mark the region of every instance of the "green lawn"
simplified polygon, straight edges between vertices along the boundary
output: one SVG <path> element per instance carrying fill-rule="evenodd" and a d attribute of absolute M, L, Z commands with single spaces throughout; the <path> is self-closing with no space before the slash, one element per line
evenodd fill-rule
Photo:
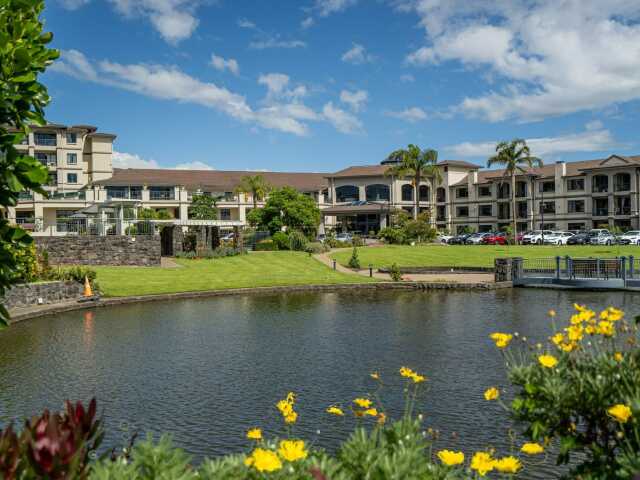
<path fill-rule="evenodd" d="M 98 273 L 97 280 L 105 296 L 124 296 L 235 288 L 292 285 L 359 283 L 372 281 L 367 277 L 336 272 L 305 253 L 291 252 L 260 252 L 241 256 L 207 260 L 194 260 L 180 259 L 176 260 L 181 268 L 139 267 L 94 267 Z"/>
<path fill-rule="evenodd" d="M 533 258 L 561 256 L 568 255 L 576 257 L 612 257 L 622 255 L 640 258 L 640 247 L 636 246 L 529 246 L 473 246 L 443 245 L 403 246 L 390 245 L 379 247 L 367 247 L 359 249 L 359 257 L 361 265 L 365 266 L 372 264 L 377 268 L 391 265 L 396 262 L 400 267 L 445 266 L 449 267 L 466 266 L 491 267 L 496 257 L 513 256 L 520 256 L 526 258 Z M 330 255 L 342 265 L 347 264 L 351 255 L 351 249 L 336 252 Z"/>

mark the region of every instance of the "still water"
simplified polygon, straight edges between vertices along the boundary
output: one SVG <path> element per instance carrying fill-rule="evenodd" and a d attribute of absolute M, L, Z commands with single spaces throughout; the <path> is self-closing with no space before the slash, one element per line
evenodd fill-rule
<path fill-rule="evenodd" d="M 291 390 L 299 394 L 297 434 L 331 450 L 353 427 L 351 421 L 328 416 L 323 410 L 334 402 L 347 402 L 374 389 L 368 373 L 378 369 L 386 383 L 382 394 L 391 417 L 402 409 L 401 386 L 396 370 L 405 364 L 428 376 L 428 391 L 419 405 L 428 425 L 442 432 L 436 448 L 453 447 L 468 451 L 493 445 L 502 454 L 508 453 L 507 429 L 512 425 L 499 405 L 484 401 L 483 393 L 486 387 L 506 385 L 503 360 L 487 336 L 494 331 L 518 332 L 534 340 L 544 340 L 551 331 L 545 312 L 554 307 L 560 318 L 566 318 L 573 302 L 587 303 L 595 308 L 614 304 L 630 312 L 640 313 L 640 295 L 619 292 L 605 293 L 512 289 L 488 292 L 376 292 L 302 293 L 228 297 L 130 305 L 70 313 L 22 322 L 0 332 L 0 426 L 46 408 L 59 409 L 66 398 L 87 400 L 96 395 L 107 428 L 106 445 L 123 447 L 133 432 L 171 432 L 176 443 L 196 458 L 246 450 L 245 430 L 257 425 L 272 433 L 280 432 L 274 403 Z M 551 478 L 555 476 L 549 464 L 528 466 L 523 478 Z"/>

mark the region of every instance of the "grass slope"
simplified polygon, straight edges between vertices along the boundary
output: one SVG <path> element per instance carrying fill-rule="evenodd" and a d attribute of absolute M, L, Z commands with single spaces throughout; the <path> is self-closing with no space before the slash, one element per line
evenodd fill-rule
<path fill-rule="evenodd" d="M 372 264 L 377 268 L 397 263 L 399 267 L 424 266 L 447 266 L 451 267 L 464 266 L 491 267 L 496 257 L 519 256 L 526 258 L 536 258 L 562 256 L 567 255 L 577 257 L 612 257 L 625 255 L 640 258 L 640 247 L 636 246 L 536 246 L 466 246 L 444 245 L 404 246 L 389 245 L 380 247 L 368 247 L 359 249 L 359 257 L 362 265 Z M 346 266 L 351 256 L 351 249 L 335 252 L 329 256 Z"/>
<path fill-rule="evenodd" d="M 261 252 L 240 256 L 209 260 L 192 260 L 180 259 L 176 260 L 181 268 L 139 267 L 94 267 L 98 273 L 98 281 L 105 296 L 119 296 L 153 294 L 206 290 L 289 285 L 361 283 L 372 280 L 366 277 L 336 272 L 304 253 L 294 252 Z"/>

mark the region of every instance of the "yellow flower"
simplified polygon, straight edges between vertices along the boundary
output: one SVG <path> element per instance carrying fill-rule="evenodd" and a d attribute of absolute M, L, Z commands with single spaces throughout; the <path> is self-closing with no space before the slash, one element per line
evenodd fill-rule
<path fill-rule="evenodd" d="M 290 403 L 286 400 L 280 400 L 276 405 L 276 406 L 283 416 L 286 416 L 290 414 L 293 410 L 293 404 Z"/>
<path fill-rule="evenodd" d="M 265 471 L 270 472 L 278 470 L 282 468 L 282 464 L 277 454 L 272 451 L 260 448 L 256 448 L 251 455 L 244 460 L 245 465 L 249 467 L 251 466 L 261 472 Z"/>
<path fill-rule="evenodd" d="M 438 457 L 443 464 L 447 466 L 452 466 L 459 465 L 464 463 L 464 452 L 456 452 L 449 450 L 442 450 L 437 453 Z"/>
<path fill-rule="evenodd" d="M 539 357 L 538 355 L 538 360 L 541 365 L 547 368 L 552 368 L 556 366 L 558 362 L 556 358 L 554 356 L 550 355 L 540 355 Z"/>
<path fill-rule="evenodd" d="M 423 382 L 426 380 L 426 377 L 418 374 L 414 372 L 414 374 L 410 377 L 413 381 L 415 384 Z"/>
<path fill-rule="evenodd" d="M 495 461 L 488 452 L 476 452 L 472 458 L 471 465 L 470 464 L 471 469 L 476 470 L 480 476 L 484 477 L 485 475 L 493 470 L 495 466 Z"/>
<path fill-rule="evenodd" d="M 614 358 L 616 362 L 622 362 L 623 358 L 623 354 L 620 352 L 615 352 L 614 354 Z"/>
<path fill-rule="evenodd" d="M 631 416 L 632 416 L 632 412 L 629 406 L 622 404 L 617 404 L 607 410 L 608 414 L 614 419 L 621 423 L 626 423 Z"/>
<path fill-rule="evenodd" d="M 504 348 L 508 346 L 513 337 L 513 335 L 509 334 L 496 332 L 490 335 L 490 338 L 495 341 L 496 347 L 500 348 Z"/>
<path fill-rule="evenodd" d="M 298 416 L 297 412 L 293 411 L 292 412 L 285 416 L 284 415 L 284 419 L 285 423 L 290 424 L 295 423 L 297 420 L 297 416 Z"/>
<path fill-rule="evenodd" d="M 597 333 L 598 333 L 604 336 L 609 337 L 613 336 L 615 333 L 615 328 L 613 323 L 612 322 L 603 320 L 598 323 L 597 329 Z"/>
<path fill-rule="evenodd" d="M 537 443 L 525 443 L 521 448 L 521 452 L 525 453 L 529 455 L 536 455 L 544 452 L 544 447 Z"/>
<path fill-rule="evenodd" d="M 336 406 L 329 406 L 326 411 L 327 413 L 339 416 L 343 416 L 344 414 L 343 410 Z"/>
<path fill-rule="evenodd" d="M 302 440 L 282 440 L 279 445 L 278 454 L 285 460 L 292 462 L 302 459 L 306 458 L 308 453 L 305 449 L 305 442 Z"/>
<path fill-rule="evenodd" d="M 587 310 L 586 306 L 582 306 L 578 304 L 574 303 L 574 309 L 579 312 L 583 312 Z"/>
<path fill-rule="evenodd" d="M 499 390 L 494 387 L 490 387 L 492 388 L 488 388 L 484 393 L 484 396 L 485 400 L 489 401 L 496 400 L 499 398 Z"/>
<path fill-rule="evenodd" d="M 256 440 L 261 440 L 262 438 L 262 433 L 260 428 L 255 428 L 251 429 L 247 432 L 246 437 L 247 439 Z"/>
<path fill-rule="evenodd" d="M 400 368 L 399 372 L 401 376 L 408 378 L 409 378 L 415 373 L 409 368 L 404 366 Z"/>
<path fill-rule="evenodd" d="M 375 408 L 370 408 L 363 411 L 364 416 L 365 415 L 367 415 L 375 417 L 378 415 L 377 409 Z"/>
<path fill-rule="evenodd" d="M 590 335 L 592 335 L 596 333 L 596 329 L 593 325 L 589 325 L 585 327 L 585 332 Z"/>
<path fill-rule="evenodd" d="M 560 345 L 564 340 L 564 334 L 563 334 L 559 332 L 557 333 L 551 337 L 551 341 L 556 345 Z"/>
<path fill-rule="evenodd" d="M 297 419 L 297 414 L 293 409 L 295 401 L 295 395 L 293 392 L 289 392 L 286 398 L 279 401 L 276 405 L 282 416 L 286 424 L 295 423 Z"/>
<path fill-rule="evenodd" d="M 574 342 L 582 340 L 584 328 L 580 325 L 573 325 L 567 329 L 568 339 L 572 342 Z"/>
<path fill-rule="evenodd" d="M 573 343 L 564 343 L 560 345 L 559 344 L 559 348 L 565 352 L 570 352 L 577 348 L 577 344 Z"/>
<path fill-rule="evenodd" d="M 375 371 L 370 374 L 370 377 L 375 380 L 380 380 L 380 377 L 379 372 Z"/>
<path fill-rule="evenodd" d="M 371 400 L 363 398 L 355 398 L 353 402 L 358 406 L 362 408 L 369 408 L 371 405 Z"/>
<path fill-rule="evenodd" d="M 378 416 L 378 420 L 377 421 L 378 425 L 384 425 L 386 421 L 386 414 L 382 412 L 380 412 Z"/>
<path fill-rule="evenodd" d="M 514 474 L 518 472 L 522 468 L 522 464 L 516 457 L 512 456 L 508 456 L 500 459 L 494 462 L 495 469 L 503 473 L 510 473 Z"/>

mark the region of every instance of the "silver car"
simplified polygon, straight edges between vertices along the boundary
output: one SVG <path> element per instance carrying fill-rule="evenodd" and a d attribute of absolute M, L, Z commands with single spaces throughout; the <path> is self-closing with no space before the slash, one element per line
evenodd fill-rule
<path fill-rule="evenodd" d="M 616 239 L 614 235 L 610 233 L 607 229 L 594 229 L 589 232 L 590 245 L 611 245 L 616 243 Z"/>

